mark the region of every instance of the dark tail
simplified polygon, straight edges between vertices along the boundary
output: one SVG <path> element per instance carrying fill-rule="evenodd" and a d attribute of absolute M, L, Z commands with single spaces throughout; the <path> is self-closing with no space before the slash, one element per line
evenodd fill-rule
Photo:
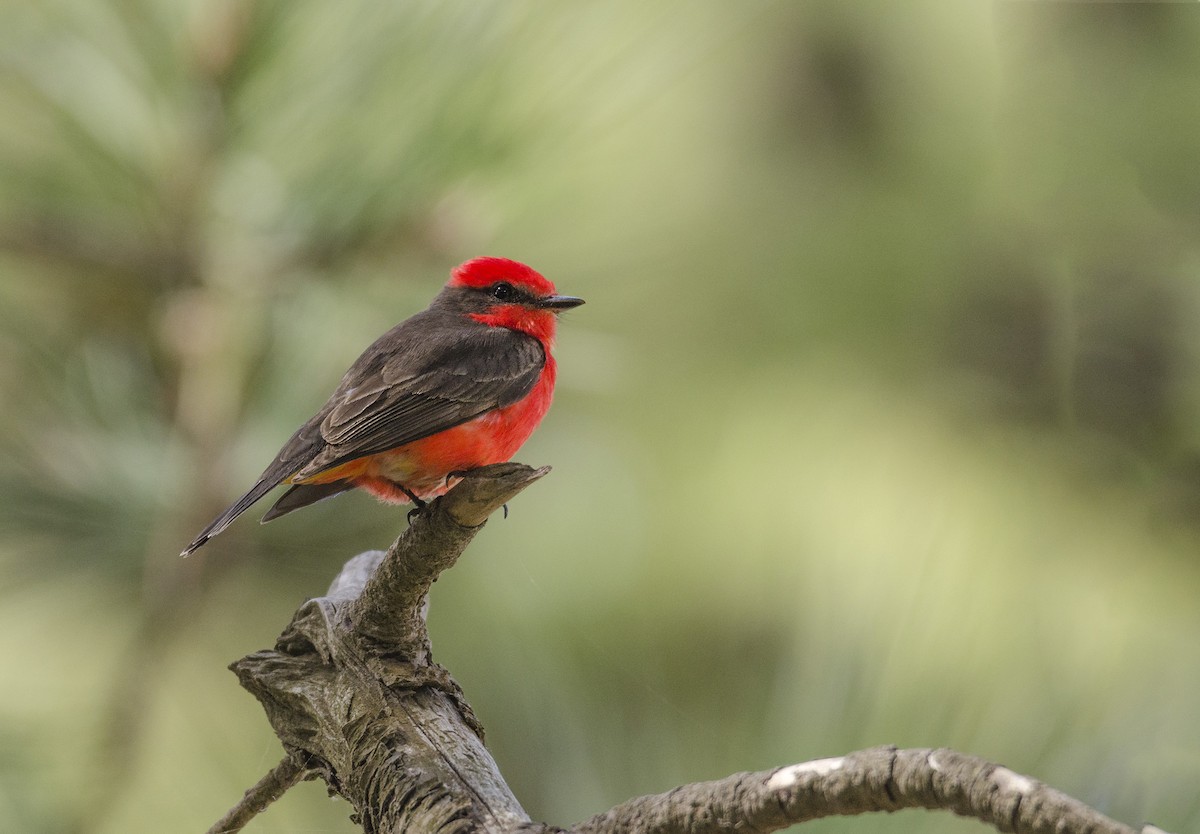
<path fill-rule="evenodd" d="M 260 523 L 265 523 L 295 510 L 354 488 L 354 484 L 349 481 L 337 481 L 323 484 L 298 484 L 293 486 L 287 491 L 280 498 L 262 518 Z"/>
<path fill-rule="evenodd" d="M 279 483 L 278 481 L 264 480 L 260 479 L 253 487 L 206 527 L 181 553 L 181 557 L 187 557 L 213 537 L 225 529 L 228 525 Z"/>

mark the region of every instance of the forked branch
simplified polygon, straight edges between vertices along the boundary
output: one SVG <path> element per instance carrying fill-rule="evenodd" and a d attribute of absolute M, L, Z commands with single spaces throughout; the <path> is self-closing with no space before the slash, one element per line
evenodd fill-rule
<path fill-rule="evenodd" d="M 564 831 L 529 821 L 482 742 L 482 731 L 456 682 L 432 660 L 423 611 L 427 592 L 440 573 L 452 566 L 491 513 L 549 470 L 503 463 L 477 470 L 420 514 L 386 553 L 368 552 L 349 560 L 325 597 L 305 602 L 272 649 L 253 654 L 231 665 L 245 687 L 259 698 L 288 755 L 283 762 L 211 831 L 230 834 L 299 779 L 317 775 L 354 807 L 353 817 L 368 834 Z M 634 799 L 565 830 L 578 834 L 761 834 L 822 817 L 911 808 L 942 809 L 1020 834 L 1133 834 L 1137 832 L 1038 782 L 983 760 L 946 750 L 899 750 L 889 747 L 680 787 L 668 793 Z"/>
<path fill-rule="evenodd" d="M 304 602 L 272 649 L 251 654 L 231 665 L 244 687 L 258 697 L 289 756 L 302 762 L 354 807 L 354 817 L 367 832 L 438 831 L 445 827 L 500 832 L 530 821 L 500 775 L 482 742 L 482 731 L 455 681 L 432 660 L 424 616 L 425 594 L 441 572 L 452 566 L 492 512 L 549 471 L 510 463 L 479 468 L 420 513 L 386 553 L 368 552 L 349 560 L 324 597 Z"/>

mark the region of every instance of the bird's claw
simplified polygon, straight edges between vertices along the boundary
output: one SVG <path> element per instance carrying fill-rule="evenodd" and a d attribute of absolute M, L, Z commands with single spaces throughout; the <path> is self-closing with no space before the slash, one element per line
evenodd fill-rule
<path fill-rule="evenodd" d="M 398 483 L 395 485 L 407 496 L 414 506 L 407 514 L 407 519 L 410 525 L 415 517 L 421 514 L 427 508 L 427 502 L 418 497 L 415 493 L 403 485 Z"/>
<path fill-rule="evenodd" d="M 475 471 L 472 469 L 470 470 L 456 470 L 448 472 L 445 477 L 444 485 L 449 487 L 449 483 L 452 478 L 463 478 Z"/>

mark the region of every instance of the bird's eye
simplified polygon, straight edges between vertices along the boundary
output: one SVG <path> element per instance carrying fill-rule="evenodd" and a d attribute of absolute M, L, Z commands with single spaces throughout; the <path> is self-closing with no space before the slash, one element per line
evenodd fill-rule
<path fill-rule="evenodd" d="M 491 288 L 491 293 L 493 297 L 500 301 L 508 301 L 513 299 L 517 294 L 515 288 L 510 284 L 506 282 L 500 282 L 495 284 Z"/>

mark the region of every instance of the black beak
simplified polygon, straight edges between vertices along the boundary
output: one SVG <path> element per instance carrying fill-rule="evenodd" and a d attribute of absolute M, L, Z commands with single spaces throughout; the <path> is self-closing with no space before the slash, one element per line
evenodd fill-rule
<path fill-rule="evenodd" d="M 537 307 L 559 311 L 574 308 L 585 303 L 583 298 L 561 295 L 551 295 L 539 299 L 537 303 Z"/>

